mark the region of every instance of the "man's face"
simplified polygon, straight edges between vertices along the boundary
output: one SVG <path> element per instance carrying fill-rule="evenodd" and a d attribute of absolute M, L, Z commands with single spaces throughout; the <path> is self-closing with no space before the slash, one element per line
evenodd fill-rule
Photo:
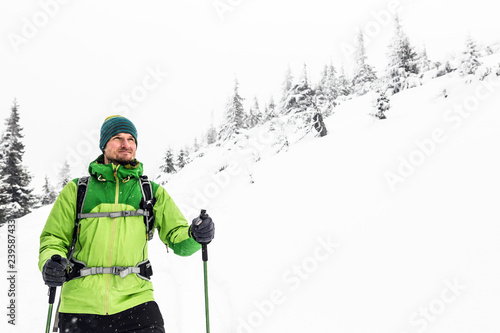
<path fill-rule="evenodd" d="M 119 133 L 111 138 L 107 143 L 104 149 L 104 154 L 105 164 L 112 163 L 117 164 L 127 164 L 135 159 L 136 151 L 136 143 L 135 139 L 131 134 L 125 133 Z"/>

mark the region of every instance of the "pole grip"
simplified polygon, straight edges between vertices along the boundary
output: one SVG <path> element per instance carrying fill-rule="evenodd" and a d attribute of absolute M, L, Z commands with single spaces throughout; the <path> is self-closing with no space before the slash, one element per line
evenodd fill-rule
<path fill-rule="evenodd" d="M 53 304 L 55 300 L 56 292 L 56 287 L 49 287 L 49 304 Z M 59 263 L 61 262 L 61 256 L 57 254 L 56 255 L 52 255 L 51 260 L 52 260 Z"/>
<path fill-rule="evenodd" d="M 207 243 L 202 243 L 202 259 L 204 262 L 208 261 L 208 256 Z M 200 219 L 204 219 L 202 218 L 206 215 L 206 211 L 205 209 L 201 209 L 200 215 Z"/>

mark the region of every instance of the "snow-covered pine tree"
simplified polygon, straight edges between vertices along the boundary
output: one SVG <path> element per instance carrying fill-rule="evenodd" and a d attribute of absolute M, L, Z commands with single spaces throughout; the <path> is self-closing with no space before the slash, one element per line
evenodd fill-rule
<path fill-rule="evenodd" d="M 212 110 L 211 115 L 211 123 L 209 128 L 206 134 L 206 141 L 208 145 L 215 143 L 217 140 L 217 130 L 214 124 L 214 113 Z"/>
<path fill-rule="evenodd" d="M 60 189 L 64 188 L 71 180 L 71 169 L 69 164 L 66 160 L 63 164 L 59 173 L 59 184 L 58 184 Z"/>
<path fill-rule="evenodd" d="M 461 62 L 458 68 L 458 70 L 461 76 L 474 75 L 481 64 L 480 60 L 479 62 L 480 55 L 478 50 L 476 41 L 469 35 L 466 39 L 466 45 L 465 49 L 462 54 Z"/>
<path fill-rule="evenodd" d="M 0 175 L 2 182 L 0 190 L 0 195 L 5 201 L 4 207 L 7 218 L 19 218 L 31 212 L 30 208 L 35 203 L 36 199 L 32 192 L 34 190 L 28 187 L 31 181 L 31 176 L 22 164 L 22 160 L 24 153 L 24 144 L 20 141 L 23 137 L 22 133 L 22 129 L 19 123 L 20 119 L 18 110 L 20 105 L 14 100 L 10 116 L 6 121 L 6 129 L 3 135 L 0 149 L 2 156 Z"/>
<path fill-rule="evenodd" d="M 282 106 L 282 110 L 283 114 L 295 114 L 304 112 L 308 110 L 312 105 L 311 101 L 315 96 L 315 91 L 310 87 L 307 72 L 307 68 L 305 64 L 304 65 L 303 73 L 299 83 L 296 84 L 288 91 L 287 96 Z"/>
<path fill-rule="evenodd" d="M 212 125 L 211 125 L 208 130 L 206 136 L 206 140 L 208 145 L 215 143 L 217 140 L 217 132 L 216 128 Z"/>
<path fill-rule="evenodd" d="M 45 176 L 45 182 L 42 188 L 42 193 L 40 199 L 40 204 L 43 206 L 49 205 L 55 202 L 56 199 L 58 195 L 57 193 L 49 181 L 48 176 Z"/>
<path fill-rule="evenodd" d="M 431 69 L 431 62 L 428 58 L 427 52 L 425 46 L 424 45 L 418 56 L 418 72 L 420 73 L 424 73 Z"/>
<path fill-rule="evenodd" d="M 160 168 L 161 171 L 167 174 L 172 174 L 176 173 L 176 170 L 174 160 L 174 156 L 171 148 L 168 148 L 165 154 L 164 159 L 164 163 Z"/>
<path fill-rule="evenodd" d="M 333 109 L 336 104 L 337 93 L 337 89 L 336 84 L 337 84 L 335 67 L 331 66 L 325 65 L 323 71 L 322 71 L 320 80 L 315 90 L 318 103 L 318 106 L 322 109 L 325 116 L 331 115 L 333 113 Z"/>
<path fill-rule="evenodd" d="M 193 144 L 193 148 L 194 152 L 196 152 L 200 149 L 200 145 L 197 138 L 195 138 Z"/>
<path fill-rule="evenodd" d="M 263 117 L 261 112 L 260 109 L 257 97 L 254 97 L 254 106 L 250 109 L 246 122 L 246 127 L 248 128 L 252 128 L 262 123 L 262 119 Z"/>
<path fill-rule="evenodd" d="M 192 157 L 194 152 L 192 148 L 188 145 L 187 144 L 183 150 L 184 152 L 184 160 L 186 165 L 192 162 Z"/>
<path fill-rule="evenodd" d="M 353 91 L 352 85 L 352 81 L 348 79 L 345 73 L 344 66 L 341 66 L 340 72 L 337 78 L 337 82 L 336 87 L 337 87 L 338 97 L 343 100 L 347 100 L 349 95 L 351 95 Z"/>
<path fill-rule="evenodd" d="M 417 86 L 418 84 L 418 59 L 417 54 L 403 30 L 397 15 L 395 18 L 395 33 L 389 46 L 389 52 L 388 56 L 389 60 L 388 66 L 386 72 L 386 79 L 387 89 L 391 94 L 395 94 L 405 89 Z"/>
<path fill-rule="evenodd" d="M 263 122 L 266 122 L 276 117 L 277 117 L 276 110 L 276 105 L 274 101 L 274 99 L 271 95 L 269 102 L 266 107 L 265 110 L 263 118 Z"/>
<path fill-rule="evenodd" d="M 435 66 L 437 70 L 436 77 L 440 77 L 452 72 L 453 70 L 451 67 L 450 63 L 451 62 L 447 61 L 443 64 L 439 63 L 441 62 L 437 62 L 436 61 Z"/>
<path fill-rule="evenodd" d="M 359 96 L 363 95 L 372 90 L 374 82 L 377 80 L 377 77 L 373 68 L 373 67 L 367 64 L 367 57 L 364 42 L 363 32 L 360 30 L 357 37 L 357 46 L 355 56 L 356 63 L 352 80 L 353 92 Z"/>
<path fill-rule="evenodd" d="M 382 90 L 377 92 L 378 94 L 374 107 L 376 110 L 374 114 L 372 115 L 380 119 L 386 119 L 385 111 L 386 113 L 390 108 L 390 101 L 388 97 L 386 95 L 384 90 Z"/>
<path fill-rule="evenodd" d="M 277 110 L 276 109 L 276 105 L 274 101 L 274 99 L 271 95 L 271 97 L 268 104 L 265 108 L 263 119 L 263 123 L 269 122 L 269 130 L 273 132 L 276 128 L 275 123 L 278 118 Z"/>
<path fill-rule="evenodd" d="M 288 67 L 286 73 L 285 71 L 285 76 L 282 83 L 282 87 L 281 92 L 282 94 L 280 102 L 282 104 L 285 102 L 288 96 L 288 93 L 292 87 L 293 83 L 293 77 L 292 72 L 289 66 Z"/>
<path fill-rule="evenodd" d="M 177 169 L 180 170 L 187 165 L 187 159 L 186 154 L 183 148 L 179 152 L 176 163 Z"/>
<path fill-rule="evenodd" d="M 234 135 L 239 134 L 241 129 L 245 127 L 244 121 L 245 119 L 245 114 L 243 106 L 243 98 L 239 94 L 238 87 L 240 86 L 236 78 L 235 81 L 234 91 L 228 102 L 226 107 L 225 118 L 225 122 L 222 127 L 219 133 L 219 138 L 222 140 L 226 140 L 230 138 Z"/>

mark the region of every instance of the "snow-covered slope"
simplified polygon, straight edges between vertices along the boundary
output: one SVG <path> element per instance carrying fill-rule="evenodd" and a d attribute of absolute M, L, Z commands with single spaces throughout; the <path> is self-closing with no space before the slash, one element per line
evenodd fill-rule
<path fill-rule="evenodd" d="M 375 95 L 368 95 L 345 102 L 325 121 L 330 134 L 322 138 L 309 136 L 276 155 L 279 129 L 269 133 L 267 126 L 253 129 L 234 142 L 204 150 L 203 154 L 171 179 L 165 186 L 190 220 L 204 207 L 216 222 L 216 238 L 209 246 L 211 331 L 220 333 L 281 332 L 371 332 L 451 332 L 456 333 L 497 332 L 500 327 L 500 256 L 498 199 L 500 185 L 498 147 L 500 140 L 500 77 L 492 75 L 481 81 L 474 77 L 470 84 L 453 73 L 393 96 L 386 121 L 368 116 Z M 203 276 L 201 253 L 184 259 L 167 252 L 156 237 L 150 244 L 156 297 L 164 316 L 167 332 L 204 332 Z M 0 326 L 2 332 L 34 332 L 43 330 L 47 311 L 46 288 L 37 269 L 38 237 L 51 208 L 45 207 L 17 221 L 18 266 L 17 326 L 13 327 L 2 320 Z M 1 264 L 6 265 L 6 227 L 0 230 Z M 0 287 L 3 293 L 7 290 L 6 279 L 2 277 Z M 499 56 L 492 56 L 484 62 L 499 63 Z M 289 133 L 291 142 L 297 138 Z"/>

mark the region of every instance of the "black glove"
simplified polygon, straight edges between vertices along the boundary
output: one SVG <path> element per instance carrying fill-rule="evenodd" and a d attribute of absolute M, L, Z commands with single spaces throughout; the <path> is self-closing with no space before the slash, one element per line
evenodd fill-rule
<path fill-rule="evenodd" d="M 192 236 L 198 243 L 202 244 L 206 244 L 210 243 L 213 238 L 214 238 L 215 228 L 214 224 L 211 218 L 206 213 L 205 215 L 195 218 L 192 223 L 190 227 L 190 232 Z"/>
<path fill-rule="evenodd" d="M 68 262 L 67 258 L 61 258 L 60 262 L 52 260 L 53 259 L 48 259 L 45 264 L 42 271 L 42 275 L 46 285 L 50 287 L 57 287 L 62 285 L 66 280 L 66 270 Z"/>

